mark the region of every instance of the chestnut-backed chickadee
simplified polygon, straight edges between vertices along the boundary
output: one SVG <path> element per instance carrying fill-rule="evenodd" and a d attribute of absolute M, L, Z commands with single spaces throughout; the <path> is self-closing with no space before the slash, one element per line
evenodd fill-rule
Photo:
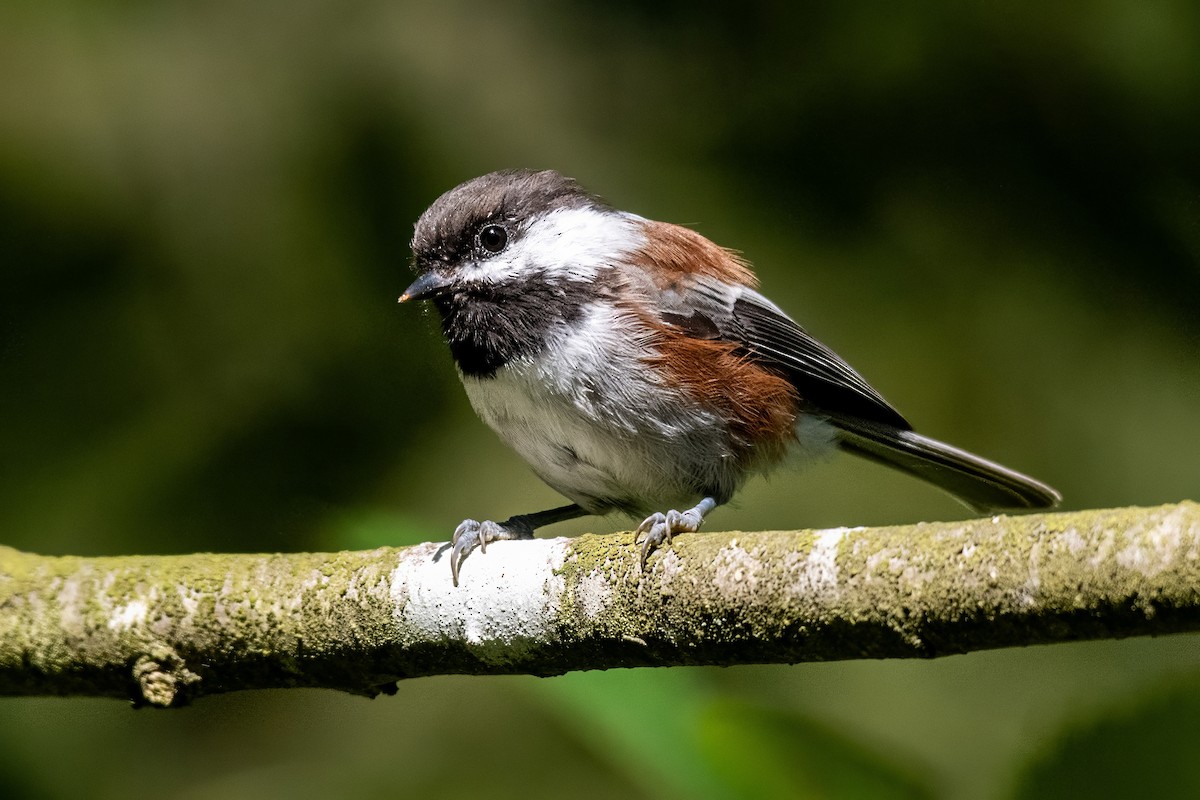
<path fill-rule="evenodd" d="M 837 448 L 889 465 L 944 489 L 977 511 L 1047 508 L 1061 500 L 1056 490 L 1030 477 L 913 431 L 907 421 L 853 369 L 756 290 L 756 279 L 745 260 L 689 229 L 616 210 L 555 171 L 501 171 L 473 179 L 443 194 L 417 221 L 412 242 L 416 279 L 399 300 L 432 300 L 473 408 L 549 484 L 573 504 L 497 522 L 464 520 L 454 533 L 450 563 L 454 582 L 469 551 L 499 539 L 532 539 L 534 528 L 587 514 L 622 512 L 644 518 L 635 535 L 643 540 L 641 561 L 677 533 L 696 531 L 710 510 L 728 501 L 747 477 L 778 462 L 792 446 L 810 457 Z"/>

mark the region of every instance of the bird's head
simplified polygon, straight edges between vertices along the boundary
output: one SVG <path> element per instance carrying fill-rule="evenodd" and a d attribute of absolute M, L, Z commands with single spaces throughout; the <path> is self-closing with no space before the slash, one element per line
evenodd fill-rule
<path fill-rule="evenodd" d="M 439 197 L 418 219 L 412 241 L 413 267 L 418 275 L 399 300 L 437 299 L 449 295 L 477 296 L 485 299 L 496 291 L 506 295 L 524 285 L 592 280 L 598 271 L 636 243 L 637 231 L 632 217 L 612 209 L 573 180 L 553 171 L 513 171 L 494 172 L 465 182 Z"/>

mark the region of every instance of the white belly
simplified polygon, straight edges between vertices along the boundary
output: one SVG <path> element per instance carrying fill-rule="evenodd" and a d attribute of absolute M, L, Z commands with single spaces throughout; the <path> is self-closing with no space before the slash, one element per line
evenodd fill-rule
<path fill-rule="evenodd" d="M 698 409 L 677 390 L 663 386 L 637 357 L 637 343 L 618 333 L 625 328 L 611 308 L 593 307 L 579 327 L 554 339 L 553 345 L 536 356 L 512 361 L 489 379 L 462 378 L 471 403 L 480 417 L 529 463 L 539 478 L 592 513 L 601 513 L 615 509 L 643 513 L 694 502 L 704 493 L 730 495 L 741 477 L 730 467 L 728 432 L 715 415 Z"/>

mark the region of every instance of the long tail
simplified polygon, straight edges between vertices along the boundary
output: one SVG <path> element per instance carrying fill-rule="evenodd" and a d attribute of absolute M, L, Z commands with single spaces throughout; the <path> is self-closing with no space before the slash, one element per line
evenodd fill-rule
<path fill-rule="evenodd" d="M 942 488 L 976 511 L 983 513 L 1015 509 L 1042 509 L 1054 507 L 1061 501 L 1061 495 L 1053 488 L 1035 479 L 968 452 L 912 431 L 856 419 L 836 419 L 830 420 L 838 429 L 838 444 L 842 449 L 897 469 Z"/>

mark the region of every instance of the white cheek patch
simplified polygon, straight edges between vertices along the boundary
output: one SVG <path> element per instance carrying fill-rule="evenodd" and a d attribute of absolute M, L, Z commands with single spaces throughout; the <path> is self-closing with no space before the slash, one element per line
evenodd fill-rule
<path fill-rule="evenodd" d="M 527 275 L 540 274 L 567 279 L 593 279 L 599 270 L 623 259 L 644 243 L 637 216 L 585 206 L 586 207 L 557 209 L 535 219 L 524 231 L 515 234 L 506 250 L 493 257 L 476 260 L 461 267 L 460 272 L 463 281 L 502 283 Z"/>

